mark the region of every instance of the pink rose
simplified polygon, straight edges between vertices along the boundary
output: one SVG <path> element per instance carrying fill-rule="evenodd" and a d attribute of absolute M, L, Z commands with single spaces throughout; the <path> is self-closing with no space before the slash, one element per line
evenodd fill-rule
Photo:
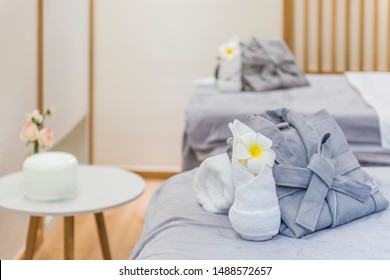
<path fill-rule="evenodd" d="M 38 142 L 40 147 L 44 148 L 52 146 L 52 145 L 54 141 L 54 136 L 53 132 L 51 128 L 43 128 L 40 132 L 39 130 L 38 138 Z"/>
<path fill-rule="evenodd" d="M 35 141 L 38 137 L 38 127 L 31 121 L 26 121 L 26 122 L 21 129 L 20 136 L 20 138 L 21 140 L 26 142 L 31 141 Z"/>

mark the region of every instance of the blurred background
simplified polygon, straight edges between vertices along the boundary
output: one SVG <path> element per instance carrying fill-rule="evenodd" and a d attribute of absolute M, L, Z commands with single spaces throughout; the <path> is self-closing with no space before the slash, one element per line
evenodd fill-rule
<path fill-rule="evenodd" d="M 131 170 L 151 172 L 179 172 L 181 167 L 181 147 L 184 124 L 184 112 L 191 95 L 194 79 L 213 76 L 218 46 L 233 35 L 238 35 L 243 41 L 254 35 L 268 37 L 280 37 L 282 33 L 282 0 L 74 0 L 0 0 L 0 110 L 2 117 L 0 144 L 0 176 L 20 169 L 28 151 L 23 142 L 19 140 L 19 131 L 24 122 L 26 113 L 40 107 L 45 109 L 52 104 L 56 109 L 55 117 L 47 120 L 44 125 L 53 128 L 55 137 L 54 150 L 68 151 L 76 155 L 81 163 L 89 163 L 120 166 Z M 24 242 L 28 217 L 0 209 L 0 258 L 14 258 Z"/>

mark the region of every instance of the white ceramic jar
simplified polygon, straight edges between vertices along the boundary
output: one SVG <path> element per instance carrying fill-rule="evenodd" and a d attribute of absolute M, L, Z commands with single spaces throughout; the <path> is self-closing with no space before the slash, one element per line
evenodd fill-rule
<path fill-rule="evenodd" d="M 63 152 L 43 152 L 28 157 L 23 164 L 23 178 L 21 186 L 25 196 L 31 199 L 43 201 L 50 201 L 66 199 L 76 194 L 78 186 L 78 175 L 77 177 L 78 162 L 77 158 L 71 154 Z"/>

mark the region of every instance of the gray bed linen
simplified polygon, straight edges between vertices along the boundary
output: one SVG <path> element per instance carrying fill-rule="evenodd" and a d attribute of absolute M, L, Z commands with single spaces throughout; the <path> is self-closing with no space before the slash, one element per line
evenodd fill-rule
<path fill-rule="evenodd" d="M 140 240 L 136 245 L 131 254 L 130 259 L 156 260 L 161 259 L 262 259 L 283 259 L 287 260 L 296 259 L 304 260 L 321 259 L 345 259 L 356 260 L 383 259 L 390 260 L 390 243 L 389 239 L 390 225 L 390 209 L 361 218 L 335 228 L 321 230 L 298 239 L 277 235 L 273 239 L 263 242 L 253 242 L 242 239 L 232 228 L 227 215 L 208 213 L 198 203 L 193 190 L 192 183 L 196 169 L 174 176 L 158 188 L 151 198 L 146 214 L 143 232 Z M 365 167 L 364 169 L 373 177 L 381 192 L 388 198 L 390 197 L 390 183 L 389 179 L 390 167 Z"/>
<path fill-rule="evenodd" d="M 311 85 L 301 87 L 263 92 L 220 93 L 216 90 L 214 82 L 211 80 L 205 83 L 197 83 L 191 99 L 185 111 L 185 127 L 182 150 L 183 156 L 183 170 L 188 170 L 200 164 L 195 155 L 195 151 L 208 152 L 225 145 L 226 139 L 232 135 L 227 124 L 237 119 L 246 124 L 248 114 L 254 114 L 283 107 L 287 107 L 306 115 L 311 114 L 322 109 L 327 109 L 335 119 L 343 131 L 349 144 L 370 145 L 381 145 L 378 116 L 375 111 L 363 101 L 358 92 L 351 87 L 343 75 L 306 75 Z"/>

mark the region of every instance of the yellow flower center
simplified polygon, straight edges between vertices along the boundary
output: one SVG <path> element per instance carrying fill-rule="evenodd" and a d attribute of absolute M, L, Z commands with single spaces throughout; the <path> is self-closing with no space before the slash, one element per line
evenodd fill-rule
<path fill-rule="evenodd" d="M 226 50 L 226 54 L 230 56 L 231 55 L 235 52 L 234 51 L 232 48 L 227 48 Z"/>
<path fill-rule="evenodd" d="M 254 144 L 249 147 L 249 152 L 251 156 L 256 157 L 256 158 L 261 156 L 262 152 L 262 150 L 260 146 L 256 144 Z"/>

